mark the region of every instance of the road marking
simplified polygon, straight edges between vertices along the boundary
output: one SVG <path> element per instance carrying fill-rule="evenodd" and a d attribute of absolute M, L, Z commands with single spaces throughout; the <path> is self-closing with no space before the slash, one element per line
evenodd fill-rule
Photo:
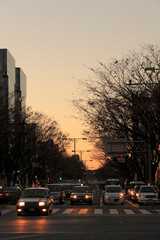
<path fill-rule="evenodd" d="M 125 213 L 128 214 L 132 214 L 132 215 L 136 213 L 134 212 L 130 209 L 124 209 Z"/>
<path fill-rule="evenodd" d="M 61 209 L 52 209 L 52 214 L 54 214 L 60 210 Z"/>
<path fill-rule="evenodd" d="M 160 215 L 160 210 L 158 209 L 156 210 L 154 211 L 157 211 Z"/>
<path fill-rule="evenodd" d="M 80 214 L 86 214 L 88 210 L 89 209 L 79 209 L 81 210 L 77 213 Z"/>
<path fill-rule="evenodd" d="M 103 213 L 102 209 L 95 209 L 94 212 L 94 214 L 103 214 Z"/>
<path fill-rule="evenodd" d="M 117 209 L 109 209 L 110 214 L 118 214 L 118 213 Z"/>
<path fill-rule="evenodd" d="M 69 214 L 75 209 L 67 209 L 62 213 L 65 214 Z"/>
<path fill-rule="evenodd" d="M 139 209 L 139 211 L 143 214 L 152 214 L 150 212 L 144 209 Z"/>

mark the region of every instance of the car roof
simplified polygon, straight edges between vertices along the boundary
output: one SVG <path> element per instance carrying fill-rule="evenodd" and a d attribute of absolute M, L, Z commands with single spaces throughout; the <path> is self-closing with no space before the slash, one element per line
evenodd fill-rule
<path fill-rule="evenodd" d="M 131 181 L 130 184 L 131 184 L 144 183 L 144 181 Z"/>
<path fill-rule="evenodd" d="M 142 185 L 141 188 L 144 187 L 149 187 L 147 188 L 152 187 L 156 187 L 153 185 Z"/>
<path fill-rule="evenodd" d="M 117 187 L 115 188 L 119 187 L 121 188 L 121 186 L 119 185 L 106 185 L 106 187 L 114 187 L 112 188 Z"/>
<path fill-rule="evenodd" d="M 80 188 L 92 188 L 89 186 L 81 186 L 77 185 L 73 187 Z"/>
<path fill-rule="evenodd" d="M 64 184 L 60 183 L 49 183 L 45 185 L 49 186 L 62 186 Z"/>
<path fill-rule="evenodd" d="M 113 181 L 120 181 L 120 179 L 113 178 L 110 178 L 106 180 L 109 181 L 107 180 Z"/>
<path fill-rule="evenodd" d="M 45 190 L 49 188 L 46 187 L 31 187 L 23 189 L 26 190 L 33 190 L 36 189 L 34 190 L 44 189 Z"/>

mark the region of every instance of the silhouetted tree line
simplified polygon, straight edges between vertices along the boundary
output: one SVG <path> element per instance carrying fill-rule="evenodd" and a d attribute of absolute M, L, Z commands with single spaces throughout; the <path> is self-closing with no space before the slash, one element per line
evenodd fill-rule
<path fill-rule="evenodd" d="M 23 186 L 29 185 L 30 186 L 34 183 L 40 182 L 42 184 L 49 182 L 57 182 L 60 178 L 65 179 L 72 179 L 75 171 L 75 163 L 77 168 L 76 176 L 77 178 L 81 177 L 83 173 L 82 166 L 82 162 L 76 160 L 67 154 L 62 139 L 67 136 L 63 134 L 57 122 L 49 118 L 49 117 L 42 113 L 34 111 L 30 107 L 21 112 L 17 112 L 15 108 L 4 109 L 2 105 L 0 108 L 1 117 L 0 115 L 0 178 L 7 178 L 7 185 L 14 184 L 12 185 L 19 184 Z"/>

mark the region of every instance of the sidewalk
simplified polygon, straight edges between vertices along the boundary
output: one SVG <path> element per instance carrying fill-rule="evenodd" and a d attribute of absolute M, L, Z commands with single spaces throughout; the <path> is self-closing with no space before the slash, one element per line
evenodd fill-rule
<path fill-rule="evenodd" d="M 10 212 L 16 211 L 16 205 L 8 205 L 0 204 L 0 216 L 2 216 Z"/>

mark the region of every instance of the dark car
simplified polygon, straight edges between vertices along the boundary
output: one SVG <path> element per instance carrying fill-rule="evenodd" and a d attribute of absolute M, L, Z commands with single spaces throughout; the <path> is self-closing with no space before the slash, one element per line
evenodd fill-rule
<path fill-rule="evenodd" d="M 15 186 L 13 187 L 5 187 L 1 190 L 0 195 L 0 202 L 2 203 L 6 203 L 4 204 L 9 203 L 16 204 L 16 203 L 20 196 L 22 192 L 22 191 L 19 187 Z"/>
<path fill-rule="evenodd" d="M 65 197 L 68 198 L 69 198 L 71 193 L 73 189 L 73 184 L 65 183 L 62 184 L 62 185 L 64 193 L 65 193 Z"/>
<path fill-rule="evenodd" d="M 47 184 L 46 186 L 48 187 L 50 191 L 52 196 L 53 196 L 54 201 L 60 203 L 58 204 L 63 204 L 65 201 L 65 193 L 63 189 L 63 185 L 61 184 Z"/>
<path fill-rule="evenodd" d="M 73 189 L 73 190 L 70 196 L 70 204 L 72 205 L 76 203 L 87 203 L 92 204 L 93 196 L 92 189 L 88 186 L 75 186 Z"/>
<path fill-rule="evenodd" d="M 131 181 L 128 188 L 128 198 L 131 199 L 131 194 L 135 186 L 139 186 L 144 185 L 146 184 L 142 181 Z"/>
<path fill-rule="evenodd" d="M 120 185 L 120 180 L 118 179 L 108 179 L 105 181 L 105 185 Z"/>
<path fill-rule="evenodd" d="M 44 187 L 36 187 L 38 188 L 31 187 L 33 188 L 28 188 L 24 189 L 22 193 L 20 198 L 17 203 L 17 215 L 19 216 L 23 213 L 41 214 L 48 215 L 50 211 L 51 212 L 52 212 L 53 202 L 53 198 L 50 193 L 49 189 Z"/>
<path fill-rule="evenodd" d="M 133 187 L 135 188 L 132 190 L 131 189 L 130 197 L 131 195 L 131 199 L 133 202 L 137 202 L 138 200 L 138 198 L 137 198 L 141 185 L 137 185 Z M 143 183 L 142 185 L 144 185 Z"/>

